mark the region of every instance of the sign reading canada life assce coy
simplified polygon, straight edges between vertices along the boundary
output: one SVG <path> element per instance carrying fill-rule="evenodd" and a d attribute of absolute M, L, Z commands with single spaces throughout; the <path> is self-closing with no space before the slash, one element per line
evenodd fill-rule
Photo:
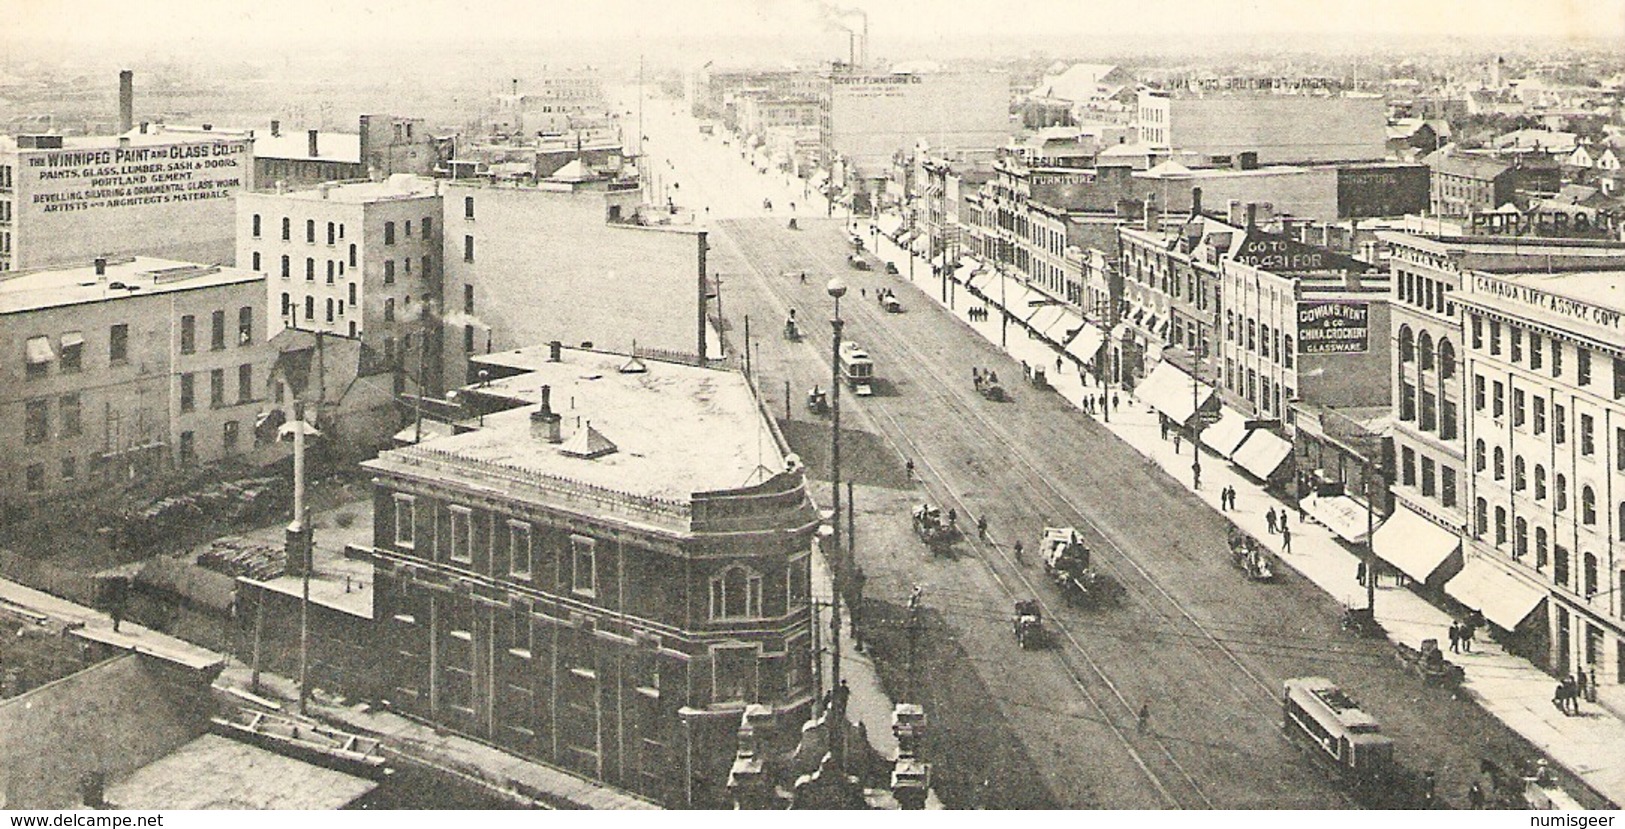
<path fill-rule="evenodd" d="M 1337 301 L 1333 302 L 1307 302 L 1298 304 L 1298 352 L 1304 354 L 1365 353 L 1369 346 L 1369 303 L 1361 302 Z"/>

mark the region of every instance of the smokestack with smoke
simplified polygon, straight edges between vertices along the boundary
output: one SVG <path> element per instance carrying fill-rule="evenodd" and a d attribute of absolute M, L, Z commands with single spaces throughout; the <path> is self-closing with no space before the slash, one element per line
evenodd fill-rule
<path fill-rule="evenodd" d="M 868 64 L 868 25 L 867 14 L 862 8 L 844 7 L 825 2 L 819 2 L 817 6 L 819 12 L 826 24 L 849 35 L 849 63 L 854 69 Z M 862 18 L 862 26 L 856 28 L 849 23 L 854 18 Z"/>

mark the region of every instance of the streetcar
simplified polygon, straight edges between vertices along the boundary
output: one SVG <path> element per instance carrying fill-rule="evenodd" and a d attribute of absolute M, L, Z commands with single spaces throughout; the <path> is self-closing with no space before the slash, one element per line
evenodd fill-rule
<path fill-rule="evenodd" d="M 873 371 L 873 362 L 865 350 L 854 341 L 843 341 L 838 349 L 840 375 L 857 396 L 867 396 L 872 393 Z"/>
<path fill-rule="evenodd" d="M 1367 785 L 1389 781 L 1394 775 L 1394 748 L 1392 739 L 1381 733 L 1379 723 L 1330 680 L 1318 677 L 1285 679 L 1282 701 L 1283 709 L 1283 727 L 1290 736 L 1308 745 L 1311 751 L 1334 766 L 1344 778 L 1358 785 Z"/>

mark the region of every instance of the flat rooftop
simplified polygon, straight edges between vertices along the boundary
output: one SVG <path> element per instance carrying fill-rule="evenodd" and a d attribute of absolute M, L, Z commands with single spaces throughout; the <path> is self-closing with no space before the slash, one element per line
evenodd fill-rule
<path fill-rule="evenodd" d="M 565 348 L 560 362 L 550 362 L 546 345 L 481 356 L 478 364 L 524 371 L 480 387 L 480 393 L 521 401 L 524 406 L 485 416 L 483 428 L 383 454 L 368 467 L 409 472 L 429 461 L 438 477 L 460 479 L 475 485 L 488 485 L 497 477 L 517 475 L 530 481 L 536 476 L 605 488 L 619 494 L 688 504 L 694 492 L 738 489 L 786 471 L 787 463 L 742 374 L 641 358 L 642 373 L 622 372 L 633 359 L 625 355 Z M 562 444 L 552 444 L 532 435 L 531 414 L 538 411 L 544 385 L 551 388 L 551 409 L 561 417 Z M 597 436 L 590 441 L 601 450 L 607 440 L 615 450 L 591 459 L 561 452 L 588 441 L 588 425 Z"/>
<path fill-rule="evenodd" d="M 0 279 L 0 315 L 70 305 L 168 293 L 264 280 L 263 275 L 244 269 L 214 265 L 205 265 L 151 257 L 128 257 L 107 260 L 104 276 L 97 276 L 93 262 L 67 267 L 45 268 L 8 274 Z M 115 283 L 126 287 L 114 287 Z"/>
<path fill-rule="evenodd" d="M 78 136 L 58 136 L 50 134 L 53 138 L 61 137 L 62 148 L 19 148 L 16 135 L 0 135 L 0 151 L 11 152 L 58 152 L 68 150 L 111 150 L 121 148 L 121 140 L 128 140 L 128 147 L 148 147 L 193 142 L 234 141 L 249 139 L 249 131 L 243 130 L 217 129 L 204 130 L 199 127 L 182 126 L 168 127 L 159 124 L 149 125 L 147 133 L 135 128 L 121 135 Z"/>
<path fill-rule="evenodd" d="M 261 191 L 253 195 L 305 201 L 326 201 L 353 204 L 362 204 L 436 196 L 438 192 L 436 180 L 428 177 L 408 174 L 395 174 L 378 181 L 352 181 L 338 182 L 327 185 L 325 192 L 319 187 L 279 193 Z"/>
<path fill-rule="evenodd" d="M 372 781 L 324 768 L 218 735 L 205 734 L 107 788 L 104 796 L 109 806 L 116 809 L 165 810 L 229 809 L 234 810 L 335 810 L 350 805 L 378 786 Z"/>
<path fill-rule="evenodd" d="M 1596 270 L 1548 273 L 1530 272 L 1507 276 L 1495 275 L 1501 283 L 1524 287 L 1587 307 L 1571 308 L 1565 313 L 1553 308 L 1549 302 L 1533 301 L 1532 297 L 1519 298 L 1509 297 L 1498 291 L 1476 289 L 1470 279 L 1464 284 L 1463 298 L 1490 307 L 1499 308 L 1515 315 L 1573 329 L 1579 326 L 1611 332 L 1618 337 L 1625 314 L 1625 270 Z"/>
<path fill-rule="evenodd" d="M 309 151 L 309 139 L 307 130 L 282 130 L 280 135 L 256 134 L 254 152 L 256 158 L 287 160 L 305 160 L 357 164 L 361 163 L 360 133 L 349 133 L 318 131 L 317 140 L 318 154 L 312 155 Z"/>

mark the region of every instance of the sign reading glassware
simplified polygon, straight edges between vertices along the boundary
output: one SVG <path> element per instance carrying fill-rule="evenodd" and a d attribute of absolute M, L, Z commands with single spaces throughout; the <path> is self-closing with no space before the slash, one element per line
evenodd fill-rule
<path fill-rule="evenodd" d="M 1299 303 L 1298 308 L 1298 352 L 1305 354 L 1365 353 L 1369 346 L 1368 328 L 1369 302 L 1330 301 Z"/>

